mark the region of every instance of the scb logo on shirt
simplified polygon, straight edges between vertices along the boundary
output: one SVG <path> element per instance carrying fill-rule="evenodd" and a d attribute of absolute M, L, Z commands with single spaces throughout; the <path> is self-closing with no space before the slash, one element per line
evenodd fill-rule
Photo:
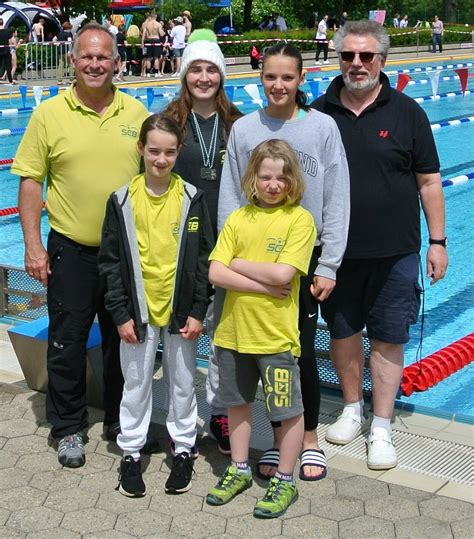
<path fill-rule="evenodd" d="M 189 219 L 188 224 L 188 231 L 189 233 L 196 232 L 199 230 L 199 218 L 197 217 L 193 217 Z"/>
<path fill-rule="evenodd" d="M 267 252 L 274 252 L 278 253 L 282 251 L 286 243 L 286 240 L 282 238 L 268 238 L 267 241 Z"/>
<path fill-rule="evenodd" d="M 128 125 L 120 125 L 121 132 L 122 136 L 125 136 L 133 138 L 137 138 L 138 134 L 138 131 L 136 127 Z"/>
<path fill-rule="evenodd" d="M 171 229 L 172 235 L 177 237 L 179 234 L 179 229 L 180 225 L 179 222 L 174 222 L 172 223 L 171 224 Z"/>

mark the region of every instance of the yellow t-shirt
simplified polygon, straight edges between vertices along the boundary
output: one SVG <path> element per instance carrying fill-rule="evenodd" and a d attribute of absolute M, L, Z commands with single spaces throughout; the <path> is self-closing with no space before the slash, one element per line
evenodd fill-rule
<path fill-rule="evenodd" d="M 174 282 L 177 262 L 179 231 L 181 218 L 184 187 L 182 180 L 177 175 L 173 174 L 167 191 L 158 197 L 149 193 L 145 186 L 145 179 L 143 174 L 134 177 L 129 188 L 130 199 L 134 215 L 139 252 L 150 323 L 160 327 L 167 325 L 171 317 Z"/>
<path fill-rule="evenodd" d="M 43 183 L 47 178 L 47 208 L 50 225 L 58 232 L 83 245 L 94 246 L 100 245 L 102 223 L 104 218 L 106 202 L 111 193 L 129 181 L 139 170 L 139 154 L 137 148 L 138 136 L 142 122 L 150 115 L 143 105 L 130 96 L 115 89 L 113 101 L 102 116 L 82 104 L 77 98 L 73 90 L 69 89 L 63 93 L 42 103 L 33 113 L 18 149 L 12 169 L 12 173 Z"/>
<path fill-rule="evenodd" d="M 295 267 L 298 271 L 292 282 L 292 292 L 287 298 L 279 299 L 268 295 L 227 290 L 221 319 L 216 329 L 214 342 L 219 346 L 243 353 L 268 354 L 290 351 L 295 357 L 299 357 L 300 351 L 298 324 L 298 300 L 300 275 L 307 273 L 315 241 L 316 233 L 313 217 L 308 211 L 299 206 L 284 206 L 268 209 L 248 205 L 233 212 L 227 220 L 218 238 L 216 246 L 209 258 L 229 266 L 234 257 L 256 262 L 284 263 Z"/>

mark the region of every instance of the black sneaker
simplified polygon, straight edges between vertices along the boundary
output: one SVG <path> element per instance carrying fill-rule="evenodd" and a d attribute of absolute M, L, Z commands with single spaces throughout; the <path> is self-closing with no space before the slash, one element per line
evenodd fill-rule
<path fill-rule="evenodd" d="M 104 433 L 105 437 L 108 441 L 115 442 L 116 444 L 118 434 L 120 434 L 121 430 L 119 422 L 114 422 L 114 423 L 104 426 Z"/>
<path fill-rule="evenodd" d="M 158 453 L 160 451 L 158 438 L 150 426 L 147 435 L 146 443 L 141 450 L 142 454 L 150 455 L 154 453 Z M 121 431 L 120 422 L 115 422 L 109 425 L 104 426 L 104 432 L 105 438 L 109 441 L 117 443 L 117 438 Z"/>
<path fill-rule="evenodd" d="M 146 493 L 146 487 L 142 478 L 141 461 L 135 461 L 132 456 L 128 455 L 122 459 L 120 469 L 118 490 L 122 494 L 129 497 L 143 497 Z"/>
<path fill-rule="evenodd" d="M 165 492 L 172 494 L 177 494 L 186 492 L 191 489 L 191 477 L 193 473 L 193 460 L 190 454 L 186 452 L 182 452 L 173 457 L 172 469 L 165 485 Z"/>
<path fill-rule="evenodd" d="M 217 442 L 217 446 L 219 451 L 223 454 L 227 455 L 231 454 L 228 423 L 228 417 L 224 415 L 212 415 L 210 420 L 209 429 L 211 435 Z"/>
<path fill-rule="evenodd" d="M 191 448 L 191 449 L 190 453 L 193 460 L 197 459 L 199 456 L 199 451 L 197 443 Z M 176 456 L 175 445 L 174 441 L 170 439 L 170 451 L 172 456 L 174 457 Z"/>

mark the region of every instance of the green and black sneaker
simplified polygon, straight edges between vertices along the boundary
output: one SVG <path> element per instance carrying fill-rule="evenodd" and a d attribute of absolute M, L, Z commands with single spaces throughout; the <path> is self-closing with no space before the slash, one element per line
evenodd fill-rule
<path fill-rule="evenodd" d="M 206 502 L 211 505 L 222 505 L 227 503 L 239 494 L 252 486 L 252 475 L 241 472 L 234 466 L 228 466 L 223 475 L 215 487 L 212 488 L 207 495 Z"/>
<path fill-rule="evenodd" d="M 284 514 L 289 506 L 298 499 L 298 491 L 295 483 L 281 480 L 274 477 L 270 481 L 269 486 L 265 495 L 262 499 L 257 502 L 254 508 L 254 516 L 261 518 L 275 518 Z"/>

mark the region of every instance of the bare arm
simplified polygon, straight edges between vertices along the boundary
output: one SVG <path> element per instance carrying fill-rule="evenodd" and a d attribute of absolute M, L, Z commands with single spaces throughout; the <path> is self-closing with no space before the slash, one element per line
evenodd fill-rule
<path fill-rule="evenodd" d="M 280 286 L 265 284 L 240 274 L 234 271 L 221 262 L 213 260 L 210 265 L 209 274 L 209 281 L 214 285 L 223 288 L 240 292 L 260 293 L 270 295 L 279 298 L 283 298 L 289 295 L 291 291 L 291 285 L 287 284 Z"/>
<path fill-rule="evenodd" d="M 42 184 L 31 178 L 21 177 L 19 193 L 19 212 L 21 224 L 23 232 L 25 247 L 25 268 L 28 274 L 40 281 L 46 286 L 47 284 L 47 278 L 50 273 L 49 261 L 47 253 L 41 241 L 40 226 L 41 214 L 43 206 L 43 200 L 42 196 L 43 188 Z"/>
<path fill-rule="evenodd" d="M 437 239 L 443 239 L 445 236 L 445 212 L 444 195 L 441 181 L 441 177 L 439 173 L 425 174 L 416 173 L 416 177 L 423 210 L 427 223 L 430 238 Z M 431 286 L 444 277 L 448 263 L 448 258 L 446 250 L 443 246 L 437 245 L 430 245 L 427 254 L 426 262 L 427 270 L 427 274 L 431 279 Z"/>
<path fill-rule="evenodd" d="M 281 264 L 277 263 L 255 262 L 237 258 L 232 260 L 229 268 L 233 271 L 260 283 L 279 286 L 280 285 L 289 284 L 296 274 L 297 270 L 291 265 L 283 263 Z"/>

